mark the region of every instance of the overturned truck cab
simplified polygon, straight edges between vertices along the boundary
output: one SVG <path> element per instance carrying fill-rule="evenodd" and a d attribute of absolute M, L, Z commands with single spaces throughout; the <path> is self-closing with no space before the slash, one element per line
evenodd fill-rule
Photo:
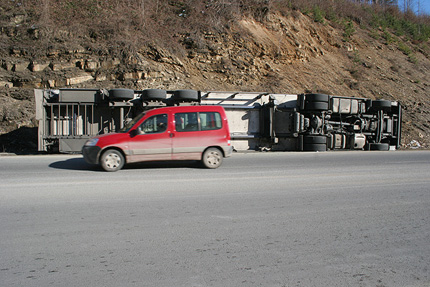
<path fill-rule="evenodd" d="M 302 94 L 297 96 L 296 106 L 285 104 L 274 105 L 274 139 L 278 146 L 273 147 L 282 150 L 289 150 L 282 142 L 296 137 L 296 150 L 303 151 L 321 151 L 342 149 L 351 150 L 381 150 L 398 149 L 400 145 L 401 121 L 401 106 L 399 102 L 393 102 L 385 100 L 374 100 L 331 96 L 323 94 Z M 291 125 L 285 125 L 286 120 Z"/>
<path fill-rule="evenodd" d="M 232 144 L 235 150 L 294 151 L 361 150 L 394 150 L 400 148 L 402 107 L 398 101 L 376 100 L 320 94 L 302 94 L 298 95 L 250 92 L 237 92 L 181 90 L 170 91 L 158 89 L 135 90 L 127 89 L 73 89 L 43 90 L 35 90 L 36 118 L 39 123 L 38 151 L 73 153 L 80 152 L 85 142 L 96 135 L 118 131 L 136 116 L 146 110 L 169 106 L 200 105 L 219 105 L 224 107 L 229 123 Z"/>

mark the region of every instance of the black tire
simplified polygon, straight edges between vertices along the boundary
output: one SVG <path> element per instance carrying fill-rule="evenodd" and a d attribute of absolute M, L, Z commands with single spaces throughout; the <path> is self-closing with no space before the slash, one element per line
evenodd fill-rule
<path fill-rule="evenodd" d="M 100 159 L 100 163 L 102 167 L 105 171 L 112 172 L 118 171 L 119 170 L 124 166 L 125 162 L 125 161 L 124 157 L 120 151 L 113 149 L 109 149 L 104 152 L 103 153 Z"/>
<path fill-rule="evenodd" d="M 305 110 L 312 111 L 327 111 L 329 107 L 329 106 L 328 102 L 307 102 L 305 105 Z"/>
<path fill-rule="evenodd" d="M 147 89 L 145 90 L 144 90 L 141 96 L 141 100 L 165 100 L 166 98 L 166 92 L 165 90 L 157 89 Z"/>
<path fill-rule="evenodd" d="M 306 94 L 305 96 L 305 100 L 309 102 L 329 102 L 329 95 L 323 94 Z"/>
<path fill-rule="evenodd" d="M 387 143 L 370 143 L 369 146 L 369 150 L 376 151 L 388 151 L 389 149 L 389 144 Z"/>
<path fill-rule="evenodd" d="M 177 100 L 188 101 L 198 101 L 199 99 L 198 92 L 194 90 L 176 90 L 178 91 L 174 91 L 173 98 L 173 99 Z"/>
<path fill-rule="evenodd" d="M 386 100 L 372 100 L 370 103 L 370 109 L 374 111 L 378 111 L 381 110 L 387 111 L 391 110 L 391 102 Z"/>
<path fill-rule="evenodd" d="M 130 89 L 113 89 L 109 90 L 109 99 L 112 100 L 130 100 L 134 98 L 134 91 Z"/>
<path fill-rule="evenodd" d="M 326 136 L 316 135 L 305 135 L 303 138 L 303 143 L 306 144 L 327 144 L 327 138 Z"/>
<path fill-rule="evenodd" d="M 303 150 L 306 151 L 316 151 L 320 152 L 327 151 L 327 144 L 304 144 L 303 146 Z"/>
<path fill-rule="evenodd" d="M 202 163 L 204 167 L 212 169 L 218 168 L 221 165 L 223 161 L 223 155 L 221 151 L 217 148 L 209 148 L 203 153 L 202 158 Z"/>
<path fill-rule="evenodd" d="M 329 108 L 329 104 L 330 96 L 325 94 L 306 94 L 304 100 L 304 110 L 307 111 L 327 111 Z"/>

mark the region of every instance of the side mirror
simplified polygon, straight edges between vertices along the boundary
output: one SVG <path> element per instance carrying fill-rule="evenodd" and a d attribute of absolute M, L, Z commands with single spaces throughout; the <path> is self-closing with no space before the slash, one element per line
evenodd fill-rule
<path fill-rule="evenodd" d="M 139 127 L 130 131 L 130 136 L 133 137 L 137 136 L 138 135 L 142 134 L 141 128 Z"/>

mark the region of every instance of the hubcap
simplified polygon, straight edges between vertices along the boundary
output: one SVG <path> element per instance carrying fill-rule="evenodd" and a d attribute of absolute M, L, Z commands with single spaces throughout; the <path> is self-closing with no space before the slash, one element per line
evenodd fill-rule
<path fill-rule="evenodd" d="M 113 168 L 117 168 L 120 164 L 121 160 L 119 156 L 115 154 L 110 154 L 106 156 L 105 161 L 107 167 L 112 169 Z"/>
<path fill-rule="evenodd" d="M 212 151 L 214 152 L 210 152 L 207 157 L 207 161 L 210 165 L 215 166 L 220 162 L 220 155 L 216 152 Z"/>

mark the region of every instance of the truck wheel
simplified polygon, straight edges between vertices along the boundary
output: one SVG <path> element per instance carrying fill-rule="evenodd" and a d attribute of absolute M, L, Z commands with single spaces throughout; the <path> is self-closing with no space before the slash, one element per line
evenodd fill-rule
<path fill-rule="evenodd" d="M 303 143 L 306 144 L 327 144 L 327 138 L 326 136 L 318 135 L 305 135 L 303 138 Z"/>
<path fill-rule="evenodd" d="M 130 89 L 113 89 L 109 90 L 109 99 L 112 100 L 130 100 L 134 98 L 134 91 Z"/>
<path fill-rule="evenodd" d="M 119 170 L 123 167 L 125 162 L 124 157 L 120 151 L 112 149 L 107 149 L 102 155 L 100 160 L 102 168 L 106 171 L 111 172 L 113 172 Z"/>
<path fill-rule="evenodd" d="M 315 111 L 327 111 L 329 107 L 329 104 L 325 102 L 308 102 L 310 103 L 306 103 L 305 108 L 306 110 Z"/>
<path fill-rule="evenodd" d="M 166 98 L 166 92 L 165 90 L 157 89 L 147 89 L 145 90 L 144 90 L 141 96 L 141 100 L 165 100 Z"/>
<path fill-rule="evenodd" d="M 387 143 L 370 143 L 369 146 L 369 150 L 384 151 L 388 151 L 389 149 L 389 144 Z"/>
<path fill-rule="evenodd" d="M 306 151 L 316 151 L 327 151 L 327 145 L 325 144 L 304 144 L 303 146 L 303 150 Z"/>
<path fill-rule="evenodd" d="M 202 163 L 204 167 L 212 169 L 218 168 L 222 163 L 223 161 L 223 155 L 221 151 L 219 149 L 215 148 L 208 148 L 203 154 L 202 159 Z"/>
<path fill-rule="evenodd" d="M 178 91 L 174 91 L 173 98 L 176 100 L 196 101 L 198 101 L 198 92 L 194 90 L 176 90 Z"/>
<path fill-rule="evenodd" d="M 372 100 L 370 103 L 370 109 L 374 111 L 382 110 L 387 111 L 389 111 L 391 108 L 391 102 L 387 100 Z"/>
<path fill-rule="evenodd" d="M 329 96 L 324 94 L 307 94 L 305 97 L 305 107 L 304 105 L 305 110 L 312 111 L 327 111 L 329 108 Z"/>
<path fill-rule="evenodd" d="M 323 94 L 306 94 L 306 101 L 313 102 L 329 102 L 329 95 Z"/>

